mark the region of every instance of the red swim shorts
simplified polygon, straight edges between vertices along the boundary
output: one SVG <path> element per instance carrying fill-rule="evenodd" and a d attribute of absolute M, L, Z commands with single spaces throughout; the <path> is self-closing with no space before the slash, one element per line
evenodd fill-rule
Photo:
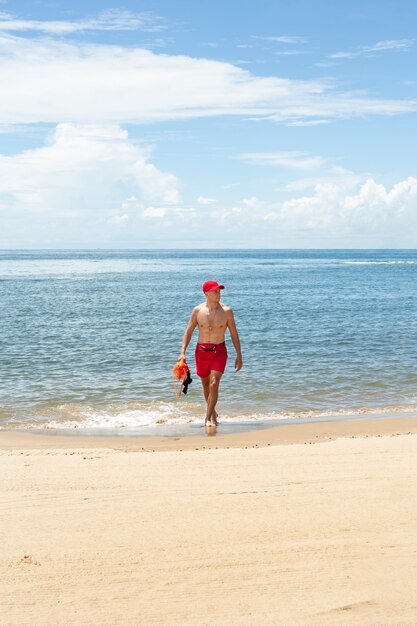
<path fill-rule="evenodd" d="M 220 344 L 208 343 L 197 343 L 195 351 L 196 371 L 198 376 L 202 378 L 208 377 L 212 371 L 217 371 L 223 373 L 225 369 L 228 355 L 225 343 L 224 342 Z"/>

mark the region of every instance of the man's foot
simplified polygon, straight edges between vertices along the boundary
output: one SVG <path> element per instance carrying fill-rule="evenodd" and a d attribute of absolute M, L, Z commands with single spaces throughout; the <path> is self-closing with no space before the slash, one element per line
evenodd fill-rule
<path fill-rule="evenodd" d="M 210 427 L 214 427 L 218 425 L 217 419 L 218 415 L 216 411 L 215 410 L 211 418 L 206 418 L 205 423 L 206 426 Z"/>

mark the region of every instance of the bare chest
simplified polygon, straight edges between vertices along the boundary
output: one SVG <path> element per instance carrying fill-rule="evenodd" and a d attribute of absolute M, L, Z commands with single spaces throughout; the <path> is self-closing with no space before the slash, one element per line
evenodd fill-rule
<path fill-rule="evenodd" d="M 215 309 L 210 309 L 206 307 L 202 307 L 199 311 L 197 315 L 197 322 L 200 330 L 209 330 L 207 331 L 220 330 L 225 329 L 227 324 L 227 316 L 225 312 L 221 306 Z"/>

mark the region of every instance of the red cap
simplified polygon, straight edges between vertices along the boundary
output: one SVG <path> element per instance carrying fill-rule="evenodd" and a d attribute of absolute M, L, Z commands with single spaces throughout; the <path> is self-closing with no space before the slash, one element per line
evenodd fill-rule
<path fill-rule="evenodd" d="M 224 289 L 224 285 L 220 285 L 217 281 L 211 280 L 204 282 L 203 286 L 202 284 L 202 289 L 204 293 L 214 290 L 219 289 L 223 290 Z"/>

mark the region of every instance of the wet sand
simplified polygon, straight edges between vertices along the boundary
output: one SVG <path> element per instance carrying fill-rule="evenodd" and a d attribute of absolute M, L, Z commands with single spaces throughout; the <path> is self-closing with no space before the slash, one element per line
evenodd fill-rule
<path fill-rule="evenodd" d="M 339 437 L 378 436 L 385 434 L 417 434 L 417 417 L 357 418 L 352 419 L 328 419 L 321 421 L 303 420 L 298 423 L 260 423 L 257 428 L 252 425 L 238 424 L 233 428 L 228 423 L 225 427 L 220 423 L 218 429 L 192 428 L 178 428 L 178 436 L 175 428 L 158 429 L 165 435 L 151 436 L 130 436 L 121 429 L 118 436 L 104 435 L 86 435 L 83 430 L 0 430 L 0 450 L 13 449 L 23 446 L 30 449 L 65 448 L 107 448 L 126 451 L 146 451 L 187 450 L 221 448 L 240 448 L 299 443 L 316 443 L 320 441 L 328 441 Z"/>
<path fill-rule="evenodd" d="M 108 438 L 52 436 L 10 431 L 0 431 L 2 546 L 0 565 L 2 625 L 145 624 L 207 624 L 416 625 L 417 591 L 414 580 L 417 555 L 417 419 L 403 418 L 287 425 L 277 428 L 210 437 Z"/>

